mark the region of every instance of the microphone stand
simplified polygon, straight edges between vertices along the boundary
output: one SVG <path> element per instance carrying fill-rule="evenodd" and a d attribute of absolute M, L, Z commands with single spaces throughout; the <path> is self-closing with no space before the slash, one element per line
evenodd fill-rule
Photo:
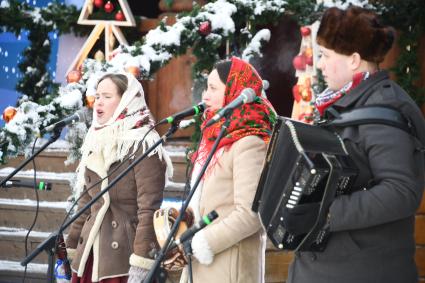
<path fill-rule="evenodd" d="M 114 179 L 112 180 L 104 190 L 102 190 L 95 196 L 71 218 L 66 222 L 56 231 L 50 234 L 47 239 L 38 245 L 21 263 L 22 266 L 25 266 L 32 260 L 40 253 L 44 250 L 48 253 L 48 275 L 47 273 L 49 283 L 54 283 L 54 276 L 53 272 L 54 260 L 54 253 L 56 245 L 56 240 L 63 232 L 69 226 L 88 209 L 100 198 L 107 192 L 121 179 L 136 165 L 142 160 L 148 156 L 155 148 L 166 141 L 171 135 L 177 131 L 178 127 L 177 123 L 173 123 L 167 132 L 157 142 L 148 149 L 142 155 L 137 158 L 122 172 Z"/>
<path fill-rule="evenodd" d="M 60 136 L 63 127 L 58 127 L 53 129 L 53 132 L 48 141 L 34 153 L 27 159 L 23 162 L 12 172 L 0 182 L 0 187 L 3 187 L 6 183 L 9 180 L 18 172 L 23 168 L 31 161 L 40 153 L 52 143 L 56 141 Z"/>
<path fill-rule="evenodd" d="M 230 123 L 229 117 L 231 112 L 224 116 L 226 119 L 210 152 L 195 182 L 193 188 L 189 192 L 188 196 L 181 206 L 179 214 L 171 228 L 167 238 L 163 246 L 156 256 L 155 260 L 147 276 L 142 283 L 152 283 L 152 281 L 157 272 L 157 268 L 158 269 L 165 256 L 170 245 L 171 245 L 177 230 L 182 220 L 189 203 L 193 196 L 195 191 L 211 160 L 214 154 L 217 149 L 218 145 Z M 189 274 L 190 278 L 192 277 L 192 274 Z"/>
<path fill-rule="evenodd" d="M 183 249 L 187 257 L 188 261 L 188 267 L 189 283 L 193 283 L 192 263 L 192 254 L 191 239 L 186 241 L 183 244 Z"/>

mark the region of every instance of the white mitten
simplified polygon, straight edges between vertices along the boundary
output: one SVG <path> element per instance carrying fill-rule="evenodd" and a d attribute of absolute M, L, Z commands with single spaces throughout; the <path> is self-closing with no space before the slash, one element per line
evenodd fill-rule
<path fill-rule="evenodd" d="M 195 257 L 201 264 L 208 265 L 212 263 L 214 256 L 214 255 L 204 235 L 204 231 L 202 230 L 196 233 L 192 240 L 192 248 L 193 254 Z"/>

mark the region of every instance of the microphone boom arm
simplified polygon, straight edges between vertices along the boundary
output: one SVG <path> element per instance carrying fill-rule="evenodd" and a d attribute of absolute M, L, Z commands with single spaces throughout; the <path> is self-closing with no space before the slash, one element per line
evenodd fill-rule
<path fill-rule="evenodd" d="M 53 130 L 53 134 L 50 136 L 49 140 L 34 153 L 28 158 L 21 163 L 18 167 L 0 182 L 0 187 L 3 187 L 6 183 L 8 181 L 15 175 L 31 161 L 40 153 L 52 143 L 56 141 L 60 136 L 62 129 L 63 128 L 58 128 Z"/>

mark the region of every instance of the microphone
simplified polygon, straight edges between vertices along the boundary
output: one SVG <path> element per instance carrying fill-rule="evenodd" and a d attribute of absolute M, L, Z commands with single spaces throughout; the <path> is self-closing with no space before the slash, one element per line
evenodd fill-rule
<path fill-rule="evenodd" d="M 34 188 L 34 183 L 33 181 L 15 180 L 8 180 L 3 186 L 4 188 L 21 187 L 30 188 Z M 45 181 L 41 181 L 37 183 L 36 184 L 36 188 L 39 190 L 46 190 L 50 191 L 51 189 L 51 183 L 43 182 Z"/>
<path fill-rule="evenodd" d="M 161 120 L 157 125 L 168 123 L 170 124 L 176 121 L 179 121 L 185 118 L 185 117 L 195 115 L 201 113 L 205 110 L 205 103 L 203 102 L 200 103 L 192 107 L 177 113 Z"/>
<path fill-rule="evenodd" d="M 66 126 L 78 122 L 83 122 L 87 121 L 91 119 L 89 112 L 91 112 L 85 107 L 76 112 L 72 115 L 67 117 L 60 121 L 54 124 L 48 126 L 43 129 L 42 128 L 42 132 L 49 132 L 53 131 L 57 129 L 61 129 Z"/>
<path fill-rule="evenodd" d="M 251 88 L 247 88 L 243 89 L 240 95 L 226 106 L 219 110 L 219 112 L 214 116 L 206 123 L 206 127 L 208 127 L 217 122 L 222 118 L 230 113 L 236 108 L 246 103 L 250 103 L 254 101 L 256 97 L 255 91 Z"/>
<path fill-rule="evenodd" d="M 218 213 L 214 210 L 207 215 L 203 216 L 201 220 L 197 223 L 192 226 L 188 229 L 176 240 L 171 244 L 169 250 L 170 250 L 192 238 L 195 234 L 206 226 L 208 225 L 218 217 Z"/>

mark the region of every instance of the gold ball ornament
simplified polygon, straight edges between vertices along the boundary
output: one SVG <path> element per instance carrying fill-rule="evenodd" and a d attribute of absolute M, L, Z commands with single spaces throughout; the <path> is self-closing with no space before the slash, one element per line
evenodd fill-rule
<path fill-rule="evenodd" d="M 74 83 L 78 82 L 81 79 L 82 75 L 80 71 L 76 70 L 73 70 L 69 72 L 66 77 L 68 83 Z"/>
<path fill-rule="evenodd" d="M 307 47 L 303 53 L 304 53 L 304 56 L 309 57 L 313 56 L 313 49 L 311 47 Z"/>
<path fill-rule="evenodd" d="M 105 60 L 105 56 L 103 52 L 100 50 L 98 50 L 94 55 L 94 59 L 99 62 L 103 62 Z"/>
<path fill-rule="evenodd" d="M 95 100 L 95 96 L 91 95 L 87 96 L 86 95 L 85 101 L 88 108 L 93 108 L 93 107 Z"/>
<path fill-rule="evenodd" d="M 139 77 L 141 73 L 140 68 L 136 66 L 129 66 L 127 67 L 126 68 L 126 72 L 133 74 L 133 75 L 135 78 L 139 78 Z"/>
<path fill-rule="evenodd" d="M 17 109 L 11 106 L 8 106 L 3 112 L 3 120 L 7 123 L 12 120 L 15 116 L 17 112 Z"/>

